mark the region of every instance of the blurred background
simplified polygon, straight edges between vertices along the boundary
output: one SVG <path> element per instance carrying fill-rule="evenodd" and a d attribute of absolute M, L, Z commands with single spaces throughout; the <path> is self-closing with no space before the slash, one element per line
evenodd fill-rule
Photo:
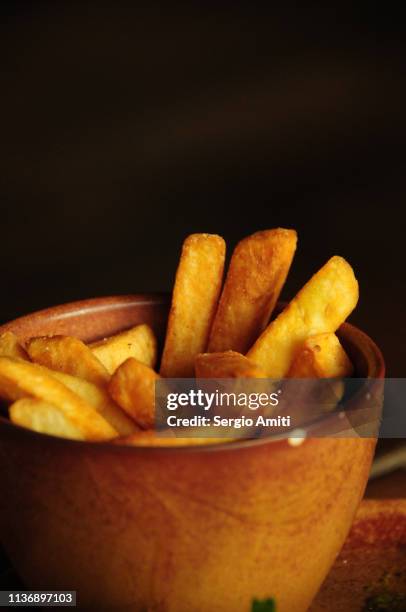
<path fill-rule="evenodd" d="M 352 318 L 378 342 L 386 357 L 390 375 L 404 376 L 406 360 L 405 303 L 405 99 L 404 40 L 400 15 L 376 3 L 356 7 L 291 5 L 265 10 L 257 3 L 206 3 L 202 6 L 86 2 L 2 2 L 0 11 L 1 79 L 0 195 L 1 217 L 0 254 L 1 299 L 0 322 L 45 306 L 89 296 L 170 290 L 182 240 L 189 232 L 218 232 L 227 239 L 230 251 L 237 241 L 253 231 L 277 226 L 294 227 L 299 231 L 299 249 L 283 296 L 288 299 L 332 254 L 341 254 L 354 265 L 361 287 L 360 305 Z"/>

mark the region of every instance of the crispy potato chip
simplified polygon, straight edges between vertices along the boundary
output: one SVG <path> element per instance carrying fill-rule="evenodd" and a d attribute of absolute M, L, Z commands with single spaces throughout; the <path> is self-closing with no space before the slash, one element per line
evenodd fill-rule
<path fill-rule="evenodd" d="M 281 378 L 287 375 L 295 353 L 301 344 L 310 336 L 321 333 L 335 332 L 356 306 L 358 299 L 358 284 L 351 267 L 343 258 L 336 256 L 330 259 L 308 282 L 278 317 L 272 321 L 248 352 L 247 357 L 262 367 L 270 378 Z"/>
<path fill-rule="evenodd" d="M 75 427 L 82 432 L 83 439 L 97 441 L 110 439 L 117 436 L 117 432 L 91 405 L 45 371 L 45 369 L 33 363 L 12 358 L 0 357 L 0 397 L 11 402 L 28 397 L 39 399 L 58 408 Z"/>
<path fill-rule="evenodd" d="M 171 377 L 194 377 L 194 360 L 196 355 L 205 351 L 221 288 L 225 254 L 225 242 L 220 236 L 207 234 L 193 234 L 185 240 L 176 276 L 160 372 L 162 376 Z"/>
<path fill-rule="evenodd" d="M 259 366 L 252 362 L 246 356 L 234 351 L 227 351 L 215 353 L 202 353 L 197 356 L 195 362 L 195 370 L 197 378 L 266 378 L 266 374 Z"/>
<path fill-rule="evenodd" d="M 9 409 L 10 419 L 14 424 L 27 428 L 40 433 L 44 433 L 60 437 L 78 440 L 85 440 L 84 435 L 79 426 L 78 428 L 61 409 L 56 407 L 41 400 L 33 398 L 24 398 L 15 402 Z"/>
<path fill-rule="evenodd" d="M 113 401 L 106 389 L 88 381 L 62 372 L 47 369 L 47 373 L 58 380 L 93 407 L 121 436 L 131 434 L 139 431 L 139 428 L 133 419 L 132 419 Z"/>
<path fill-rule="evenodd" d="M 338 338 L 334 333 L 324 333 L 309 337 L 301 344 L 296 353 L 287 375 L 288 378 L 301 379 L 327 379 L 325 385 L 317 383 L 309 385 L 307 380 L 300 383 L 298 379 L 292 388 L 285 390 L 284 397 L 285 406 L 291 404 L 290 413 L 292 417 L 303 420 L 305 416 L 309 419 L 317 417 L 324 412 L 330 412 L 335 409 L 345 392 L 345 383 L 343 379 L 352 375 L 353 367 Z"/>
<path fill-rule="evenodd" d="M 234 250 L 211 331 L 207 352 L 220 352 L 232 350 L 245 354 L 265 328 L 283 287 L 296 249 L 297 233 L 293 230 L 279 228 L 255 233 L 242 240 Z"/>
<path fill-rule="evenodd" d="M 234 441 L 234 438 L 198 437 L 191 437 L 183 438 L 174 436 L 172 437 L 163 437 L 162 435 L 158 435 L 155 431 L 150 430 L 140 432 L 127 437 L 116 438 L 114 441 L 115 444 L 136 446 L 143 447 L 174 447 L 197 446 L 202 446 L 216 444 L 229 443 Z"/>
<path fill-rule="evenodd" d="M 305 398 L 311 394 L 313 404 L 317 407 L 316 416 L 322 411 L 332 411 L 343 397 L 345 390 L 345 384 L 343 378 L 351 376 L 353 372 L 353 366 L 335 334 L 331 332 L 308 337 L 297 351 L 287 375 L 288 377 L 298 379 L 332 379 L 327 386 L 318 386 L 313 389 L 307 386 L 303 389 L 295 384 L 293 404 L 298 410 Z M 306 411 L 301 409 L 302 415 Z"/>
<path fill-rule="evenodd" d="M 31 338 L 26 344 L 27 351 L 32 360 L 53 370 L 58 370 L 89 381 L 102 386 L 107 384 L 111 377 L 105 367 L 86 345 L 79 339 L 67 336 L 54 335 L 56 336 L 41 337 Z"/>
<path fill-rule="evenodd" d="M 288 377 L 295 378 L 341 378 L 350 377 L 353 372 L 353 366 L 337 337 L 334 333 L 320 334 L 307 338 L 298 350 L 294 358 L 288 373 Z"/>
<path fill-rule="evenodd" d="M 16 336 L 13 332 L 8 331 L 0 335 L 0 356 L 5 357 L 12 357 L 21 359 L 30 360 L 27 353 L 19 342 Z"/>
<path fill-rule="evenodd" d="M 157 342 L 154 333 L 150 327 L 144 323 L 128 330 L 95 343 L 89 345 L 92 352 L 106 368 L 109 374 L 113 374 L 116 369 L 129 357 L 133 357 L 152 368 L 156 366 L 157 352 Z"/>
<path fill-rule="evenodd" d="M 116 403 L 129 415 L 133 418 L 140 427 L 147 429 L 153 427 L 155 418 L 155 381 L 160 377 L 155 371 L 138 361 L 134 358 L 130 357 L 120 366 L 113 375 L 109 384 L 108 389 L 110 394 Z"/>

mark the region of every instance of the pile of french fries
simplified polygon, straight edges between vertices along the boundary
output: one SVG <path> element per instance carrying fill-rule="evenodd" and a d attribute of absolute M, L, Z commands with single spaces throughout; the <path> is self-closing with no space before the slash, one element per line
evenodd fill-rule
<path fill-rule="evenodd" d="M 23 343 L 10 331 L 0 336 L 0 398 L 8 404 L 9 418 L 14 424 L 51 435 L 85 441 L 106 441 L 143 446 L 152 446 L 217 443 L 221 438 L 162 438 L 155 435 L 155 382 L 159 377 L 180 378 L 341 378 L 351 376 L 353 367 L 335 332 L 356 306 L 358 299 L 358 284 L 350 265 L 342 257 L 332 257 L 306 284 L 280 314 L 270 322 L 271 316 L 285 282 L 296 250 L 297 236 L 295 230 L 278 228 L 256 233 L 242 240 L 234 249 L 224 283 L 225 242 L 219 235 L 191 234 L 184 242 L 175 280 L 163 352 L 158 373 L 157 341 L 151 328 L 144 323 L 102 341 L 87 345 L 78 338 L 65 336 L 34 337 Z"/>

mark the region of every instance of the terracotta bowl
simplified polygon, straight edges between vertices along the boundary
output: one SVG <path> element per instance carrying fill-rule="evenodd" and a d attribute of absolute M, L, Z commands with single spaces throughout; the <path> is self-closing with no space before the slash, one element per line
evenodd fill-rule
<path fill-rule="evenodd" d="M 85 609 L 171 612 L 250 611 L 253 598 L 276 598 L 278 612 L 306 611 L 346 538 L 366 484 L 376 440 L 365 438 L 312 438 L 310 428 L 302 445 L 293 448 L 286 439 L 248 441 L 216 446 L 171 449 L 120 447 L 105 443 L 82 443 L 39 434 L 12 425 L 4 418 L 0 420 L 0 531 L 2 544 L 29 589 L 77 589 L 78 604 Z M 39 334 L 55 333 L 70 334 L 89 342 L 142 322 L 149 322 L 162 338 L 168 307 L 168 298 L 159 294 L 91 299 L 45 310 L 16 320 L 0 328 L 12 330 L 22 339 Z M 345 324 L 338 332 L 353 360 L 359 377 L 384 378 L 384 364 L 381 354 L 371 339 L 355 327 Z M 363 394 L 352 399 L 352 406 L 363 401 Z"/>

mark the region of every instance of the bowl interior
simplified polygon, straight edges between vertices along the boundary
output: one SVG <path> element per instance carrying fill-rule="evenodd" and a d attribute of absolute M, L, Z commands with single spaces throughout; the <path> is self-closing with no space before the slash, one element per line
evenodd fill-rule
<path fill-rule="evenodd" d="M 153 329 L 161 346 L 165 332 L 170 298 L 169 294 L 144 294 L 95 298 L 53 307 L 18 318 L 0 327 L 0 334 L 7 330 L 13 331 L 22 342 L 33 336 L 52 334 L 62 334 L 75 336 L 86 342 L 92 342 L 121 331 L 141 323 L 148 323 Z M 336 332 L 355 367 L 355 376 L 359 378 L 370 378 L 383 379 L 385 371 L 384 361 L 380 351 L 371 338 L 354 326 L 346 323 Z M 285 303 L 280 303 L 276 309 L 275 315 L 283 309 Z M 351 398 L 353 406 L 356 398 Z M 4 424 L 5 419 L 0 417 Z"/>
<path fill-rule="evenodd" d="M 0 333 L 9 330 L 14 332 L 22 342 L 33 336 L 52 334 L 73 335 L 87 342 L 92 342 L 139 324 L 146 323 L 152 327 L 161 344 L 165 333 L 170 297 L 168 293 L 149 294 L 103 297 L 79 301 L 49 308 L 18 318 L 0 327 Z M 353 325 L 344 323 L 336 333 L 355 366 L 355 375 L 360 378 L 382 378 L 384 374 L 384 362 L 381 352 L 371 338 Z M 275 310 L 275 314 L 279 313 L 286 304 L 280 302 Z"/>
<path fill-rule="evenodd" d="M 127 295 L 96 298 L 74 302 L 52 307 L 26 315 L 0 326 L 0 334 L 8 330 L 14 332 L 22 342 L 33 336 L 53 334 L 70 335 L 77 337 L 86 342 L 92 342 L 114 334 L 141 323 L 148 323 L 153 329 L 160 341 L 164 337 L 169 303 L 169 295 L 158 294 Z"/>

